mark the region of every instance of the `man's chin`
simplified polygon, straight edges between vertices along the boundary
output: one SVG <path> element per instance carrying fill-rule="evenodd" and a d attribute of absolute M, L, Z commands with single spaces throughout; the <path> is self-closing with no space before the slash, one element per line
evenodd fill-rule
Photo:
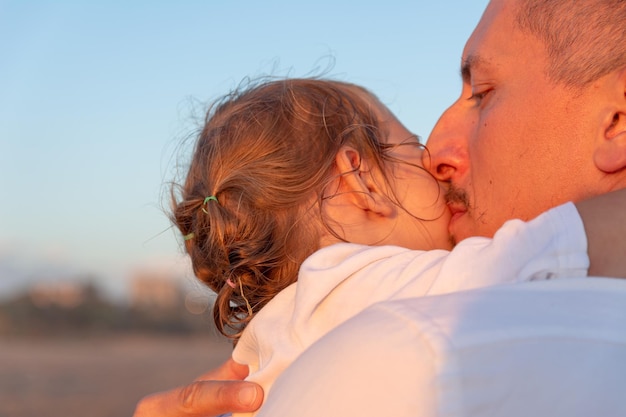
<path fill-rule="evenodd" d="M 463 215 L 458 218 L 453 222 L 452 220 L 449 226 L 449 232 L 450 240 L 453 245 L 454 246 L 469 237 L 478 235 L 469 227 L 465 224 L 467 219 L 467 215 Z M 459 218 L 463 216 L 463 219 Z"/>

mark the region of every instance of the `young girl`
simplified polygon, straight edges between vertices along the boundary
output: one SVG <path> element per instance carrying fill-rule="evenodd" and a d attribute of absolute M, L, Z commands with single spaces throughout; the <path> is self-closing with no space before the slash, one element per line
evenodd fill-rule
<path fill-rule="evenodd" d="M 585 276 L 588 265 L 584 228 L 574 206 L 569 204 L 554 209 L 530 222 L 510 221 L 491 239 L 473 237 L 462 242 L 453 250 L 447 231 L 450 214 L 445 203 L 445 187 L 437 182 L 421 164 L 425 147 L 368 91 L 352 84 L 320 79 L 288 79 L 261 83 L 225 96 L 212 107 L 199 137 L 185 182 L 173 192 L 173 221 L 181 231 L 197 277 L 217 293 L 213 314 L 218 330 L 237 342 L 232 358 L 250 367 L 250 379 L 262 384 L 267 399 L 273 380 L 304 350 L 324 334 L 377 301 L 464 290 L 508 282 L 550 278 L 560 275 Z"/>

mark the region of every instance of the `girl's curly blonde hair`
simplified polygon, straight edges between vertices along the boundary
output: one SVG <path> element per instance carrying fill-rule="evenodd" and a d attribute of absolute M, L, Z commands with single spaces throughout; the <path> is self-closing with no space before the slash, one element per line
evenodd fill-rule
<path fill-rule="evenodd" d="M 381 131 L 372 103 L 373 95 L 361 87 L 337 81 L 314 79 L 285 79 L 262 82 L 229 94 L 213 104 L 207 114 L 204 127 L 197 140 L 190 166 L 183 184 L 172 188 L 172 220 L 185 238 L 185 247 L 191 259 L 195 275 L 218 294 L 213 309 L 214 321 L 222 334 L 236 340 L 253 315 L 279 292 L 297 280 L 298 269 L 305 259 L 319 248 L 321 225 L 326 225 L 321 210 L 322 198 L 325 187 L 336 174 L 333 170 L 335 157 L 341 146 L 349 144 L 382 168 L 387 147 L 385 132 Z"/>

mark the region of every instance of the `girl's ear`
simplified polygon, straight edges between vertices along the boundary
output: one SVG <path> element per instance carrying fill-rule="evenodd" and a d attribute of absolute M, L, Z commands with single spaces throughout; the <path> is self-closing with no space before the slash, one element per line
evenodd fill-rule
<path fill-rule="evenodd" d="M 345 195 L 354 206 L 364 211 L 368 211 L 385 217 L 389 217 L 395 214 L 395 206 L 383 191 L 382 186 L 376 179 L 377 174 L 381 177 L 377 167 L 372 166 L 356 149 L 347 145 L 343 145 L 336 156 L 336 163 L 340 177 L 343 186 L 340 192 L 349 194 Z"/>
<path fill-rule="evenodd" d="M 594 152 L 594 162 L 599 169 L 606 173 L 613 173 L 626 168 L 626 69 L 624 69 L 617 78 L 617 104 L 607 116 L 607 118 L 602 128 L 603 136 L 599 145 Z"/>

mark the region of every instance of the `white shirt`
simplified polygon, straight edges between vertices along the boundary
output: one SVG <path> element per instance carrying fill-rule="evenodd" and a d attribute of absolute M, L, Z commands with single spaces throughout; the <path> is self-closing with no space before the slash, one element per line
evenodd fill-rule
<path fill-rule="evenodd" d="M 266 399 L 273 398 L 272 385 L 275 379 L 306 349 L 331 330 L 377 302 L 440 294 L 507 283 L 549 279 L 556 276 L 585 277 L 588 266 L 584 228 L 573 204 L 567 204 L 549 211 L 531 222 L 511 221 L 506 223 L 493 238 L 471 238 L 462 242 L 452 251 L 414 251 L 393 246 L 373 247 L 351 244 L 337 244 L 318 251 L 304 262 L 297 282 L 280 293 L 258 313 L 246 329 L 233 354 L 235 361 L 249 365 L 251 374 L 248 379 L 260 383 L 265 391 Z"/>
<path fill-rule="evenodd" d="M 583 278 L 520 283 L 430 297 L 422 297 L 380 303 L 364 311 L 325 336 L 307 350 L 277 379 L 259 416 L 337 417 L 341 416 L 450 417 L 626 417 L 626 280 L 613 278 Z"/>

